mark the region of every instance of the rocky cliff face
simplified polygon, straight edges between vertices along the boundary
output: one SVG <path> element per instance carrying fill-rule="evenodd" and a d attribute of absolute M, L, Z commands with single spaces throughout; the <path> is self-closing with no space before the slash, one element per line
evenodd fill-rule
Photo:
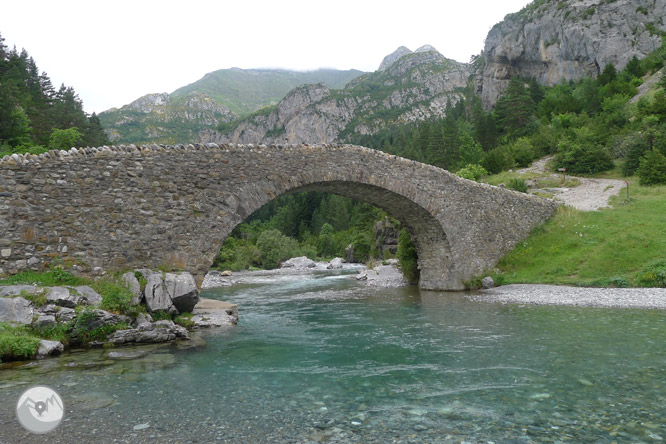
<path fill-rule="evenodd" d="M 508 15 L 502 22 L 494 26 L 487 36 L 483 55 L 485 63 L 482 73 L 476 80 L 476 88 L 486 109 L 493 107 L 513 76 L 535 77 L 542 85 L 552 85 L 564 81 L 598 75 L 609 62 L 621 70 L 634 55 L 641 58 L 658 48 L 661 43 L 661 32 L 666 31 L 666 0 L 536 0 L 517 13 Z"/>
<path fill-rule="evenodd" d="M 203 93 L 195 92 L 174 100 L 168 93 L 146 95 L 119 109 L 113 109 L 101 113 L 99 117 L 111 142 L 120 140 L 127 143 L 138 143 L 147 141 L 169 143 L 183 143 L 198 139 L 198 134 L 202 129 L 214 127 L 223 122 L 232 120 L 235 116 L 232 112 Z"/>
<path fill-rule="evenodd" d="M 387 125 L 400 124 L 444 116 L 447 102 L 456 103 L 462 95 L 462 89 L 467 86 L 471 72 L 470 66 L 447 59 L 431 47 L 423 47 L 413 53 L 399 50 L 382 61 L 382 70 L 353 79 L 343 90 L 332 91 L 322 84 L 306 85 L 293 90 L 275 107 L 266 109 L 233 124 L 223 131 L 201 131 L 202 142 L 267 144 L 274 143 L 320 143 L 341 142 L 351 134 L 373 134 Z M 393 55 L 403 53 L 402 57 L 391 62 Z"/>

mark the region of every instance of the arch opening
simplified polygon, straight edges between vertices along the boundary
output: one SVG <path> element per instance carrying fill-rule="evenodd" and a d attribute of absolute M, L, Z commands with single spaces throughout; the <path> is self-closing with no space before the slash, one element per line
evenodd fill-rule
<path fill-rule="evenodd" d="M 256 204 L 239 212 L 233 224 L 228 225 L 216 236 L 214 244 L 217 251 L 207 252 L 215 257 L 221 252 L 220 248 L 235 228 L 281 196 L 312 192 L 321 192 L 344 197 L 376 207 L 398 221 L 409 235 L 416 251 L 419 276 L 418 281 L 420 287 L 426 289 L 449 289 L 458 284 L 455 279 L 455 265 L 450 259 L 450 246 L 441 225 L 431 213 L 410 199 L 387 189 L 372 185 L 348 181 L 330 181 L 313 183 L 292 188 L 276 197 L 266 193 L 265 199 L 251 199 Z"/>

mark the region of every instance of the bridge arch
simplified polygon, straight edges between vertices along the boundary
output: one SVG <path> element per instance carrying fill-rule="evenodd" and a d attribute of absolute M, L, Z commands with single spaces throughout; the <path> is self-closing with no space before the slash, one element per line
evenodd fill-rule
<path fill-rule="evenodd" d="M 39 156 L 13 156 L 0 159 L 0 274 L 40 267 L 56 258 L 90 268 L 100 266 L 109 269 L 164 266 L 187 270 L 201 277 L 209 268 L 222 243 L 232 229 L 259 208 L 281 194 L 302 191 L 326 191 L 367 202 L 384 209 L 403 223 L 410 233 L 417 249 L 422 289 L 461 290 L 464 281 L 491 267 L 535 226 L 549 217 L 557 206 L 554 202 L 461 179 L 443 170 L 366 148 L 348 145 L 246 146 L 208 144 L 181 146 L 123 146 L 52 152 Z"/>

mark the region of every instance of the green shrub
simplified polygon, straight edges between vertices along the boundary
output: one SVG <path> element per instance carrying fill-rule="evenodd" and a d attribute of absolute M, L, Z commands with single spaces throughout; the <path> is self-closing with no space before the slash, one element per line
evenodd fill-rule
<path fill-rule="evenodd" d="M 458 176 L 469 180 L 478 181 L 484 177 L 488 175 L 488 171 L 480 165 L 476 164 L 469 164 L 455 173 Z"/>
<path fill-rule="evenodd" d="M 521 137 L 513 142 L 510 146 L 509 150 L 514 161 L 517 167 L 527 167 L 531 164 L 535 157 L 535 152 L 533 147 L 529 139 L 525 137 Z"/>
<path fill-rule="evenodd" d="M 648 265 L 639 273 L 636 280 L 638 285 L 642 287 L 666 287 L 666 260 L 659 260 Z"/>
<path fill-rule="evenodd" d="M 49 149 L 67 150 L 79 144 L 83 137 L 80 131 L 75 127 L 65 129 L 54 129 L 49 140 Z"/>
<path fill-rule="evenodd" d="M 558 146 L 558 153 L 555 157 L 555 163 L 558 168 L 567 168 L 567 173 L 580 174 L 593 174 L 611 169 L 614 165 L 611 157 L 607 149 L 599 145 L 593 145 L 586 146 L 568 141 L 563 141 Z"/>
<path fill-rule="evenodd" d="M 621 277 L 614 277 L 610 279 L 610 286 L 617 288 L 627 288 L 631 287 L 631 286 L 630 282 L 626 279 Z"/>
<path fill-rule="evenodd" d="M 640 165 L 637 170 L 637 173 L 639 177 L 639 183 L 642 185 L 653 185 L 666 183 L 666 157 L 658 151 L 653 149 L 647 152 L 647 153 L 640 161 Z"/>
<path fill-rule="evenodd" d="M 397 253 L 396 255 L 400 262 L 400 266 L 403 273 L 407 280 L 413 283 L 418 282 L 419 278 L 418 259 L 416 249 L 411 240 L 411 237 L 404 228 L 400 233 L 399 237 Z"/>
<path fill-rule="evenodd" d="M 267 269 L 272 269 L 277 267 L 279 263 L 292 257 L 293 254 L 298 252 L 298 245 L 297 241 L 282 234 L 279 230 L 272 229 L 262 232 L 259 236 L 256 246 L 261 253 L 261 259 L 263 267 Z"/>
<path fill-rule="evenodd" d="M 507 185 L 507 188 L 517 191 L 525 193 L 527 193 L 528 189 L 528 187 L 526 183 L 523 179 L 517 178 L 513 178 L 515 179 L 511 179 Z"/>
<path fill-rule="evenodd" d="M 32 326 L 28 329 L 33 335 L 43 339 L 53 340 L 58 341 L 66 345 L 69 343 L 70 333 L 73 327 L 68 323 L 59 323 L 53 326 Z"/>
<path fill-rule="evenodd" d="M 481 162 L 481 164 L 489 173 L 494 174 L 507 170 L 513 167 L 514 162 L 509 152 L 503 147 L 499 147 L 487 152 Z"/>

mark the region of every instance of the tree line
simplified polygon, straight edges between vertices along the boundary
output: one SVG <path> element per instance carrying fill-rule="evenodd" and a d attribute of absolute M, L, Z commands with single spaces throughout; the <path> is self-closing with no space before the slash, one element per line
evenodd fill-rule
<path fill-rule="evenodd" d="M 84 112 L 82 103 L 74 89 L 63 84 L 56 90 L 46 72 L 40 72 L 34 60 L 26 50 L 9 49 L 4 43 L 4 39 L 0 34 L 0 155 L 29 152 L 38 153 L 53 149 L 67 149 L 74 146 L 101 146 L 109 143 L 98 118 L 95 113 L 88 115 Z"/>

